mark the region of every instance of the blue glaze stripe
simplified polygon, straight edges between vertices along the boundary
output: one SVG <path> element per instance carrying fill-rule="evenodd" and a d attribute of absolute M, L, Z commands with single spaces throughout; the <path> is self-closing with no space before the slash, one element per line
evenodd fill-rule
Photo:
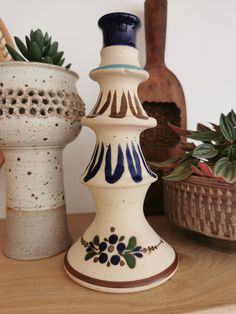
<path fill-rule="evenodd" d="M 96 68 L 91 71 L 93 71 L 105 69 L 120 68 L 125 68 L 135 70 L 145 71 L 144 68 L 132 65 L 126 64 L 110 64 L 112 65 L 107 65 L 99 67 Z"/>

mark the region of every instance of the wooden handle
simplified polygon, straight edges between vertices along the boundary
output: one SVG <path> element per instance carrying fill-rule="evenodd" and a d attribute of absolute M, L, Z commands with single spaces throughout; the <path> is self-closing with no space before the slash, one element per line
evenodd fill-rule
<path fill-rule="evenodd" d="M 6 43 L 12 47 L 14 48 L 14 45 L 11 37 L 5 24 L 1 18 L 0 19 L 0 61 L 8 61 L 12 60 L 12 59 L 5 46 Z"/>
<path fill-rule="evenodd" d="M 146 67 L 147 69 L 157 65 L 164 64 L 165 46 L 166 35 L 167 13 L 167 0 L 145 0 L 145 24 L 146 46 L 146 59 L 147 57 Z"/>

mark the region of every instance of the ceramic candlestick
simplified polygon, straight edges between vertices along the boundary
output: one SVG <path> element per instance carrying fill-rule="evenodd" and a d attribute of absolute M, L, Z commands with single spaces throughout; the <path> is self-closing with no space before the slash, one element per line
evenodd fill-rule
<path fill-rule="evenodd" d="M 167 281 L 174 273 L 178 265 L 176 253 L 166 242 L 159 237 L 147 222 L 143 213 L 143 202 L 145 194 L 150 184 L 155 181 L 156 177 L 147 166 L 140 148 L 139 136 L 142 131 L 156 125 L 155 119 L 148 117 L 142 107 L 138 98 L 137 91 L 138 84 L 148 78 L 148 73 L 140 67 L 138 59 L 138 52 L 135 46 L 135 34 L 140 22 L 136 16 L 125 13 L 114 13 L 103 16 L 98 22 L 103 31 L 104 37 L 104 47 L 101 52 L 101 63 L 99 67 L 90 72 L 90 76 L 99 83 L 101 90 L 97 103 L 91 113 L 86 117 L 82 119 L 82 123 L 95 131 L 97 140 L 93 155 L 90 162 L 81 179 L 89 188 L 95 200 L 97 208 L 96 216 L 93 222 L 81 237 L 69 250 L 65 258 L 65 268 L 68 274 L 74 281 L 92 289 L 114 293 L 133 292 L 148 289 Z"/>
<path fill-rule="evenodd" d="M 84 114 L 84 105 L 77 93 L 75 84 L 78 78 L 77 74 L 57 66 L 36 63 L 18 62 L 0 63 L 1 78 L 0 83 L 0 147 L 4 152 L 6 161 L 5 165 L 7 185 L 7 209 L 6 232 L 4 252 L 7 256 L 17 259 L 37 259 L 52 256 L 61 252 L 68 248 L 71 243 L 70 235 L 67 228 L 62 169 L 62 149 L 77 136 L 81 128 L 81 118 Z"/>

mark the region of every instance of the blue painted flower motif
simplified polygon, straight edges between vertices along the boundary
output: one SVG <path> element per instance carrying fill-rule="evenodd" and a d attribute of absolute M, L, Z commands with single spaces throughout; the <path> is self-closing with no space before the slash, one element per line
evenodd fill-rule
<path fill-rule="evenodd" d="M 111 265 L 117 266 L 116 265 L 124 266 L 126 263 L 129 268 L 133 269 L 136 265 L 136 258 L 142 258 L 143 254 L 142 247 L 137 245 L 137 241 L 135 236 L 130 237 L 127 244 L 124 241 L 126 237 L 122 236 L 118 237 L 115 233 L 115 228 L 111 227 L 110 231 L 112 232 L 108 238 L 104 238 L 101 242 L 98 235 L 96 235 L 93 240 L 87 243 L 83 240 L 80 241 L 83 245 L 87 244 L 85 259 L 86 261 L 92 259 L 95 263 L 98 262 L 102 264 L 106 264 L 108 268 Z"/>

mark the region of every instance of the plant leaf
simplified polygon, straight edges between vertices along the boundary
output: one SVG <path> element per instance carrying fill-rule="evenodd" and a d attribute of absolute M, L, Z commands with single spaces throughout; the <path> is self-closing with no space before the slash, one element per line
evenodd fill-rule
<path fill-rule="evenodd" d="M 191 165 L 197 165 L 198 161 L 194 158 L 194 159 L 187 160 L 183 162 L 183 163 L 179 165 L 168 175 L 162 178 L 168 181 L 179 181 L 183 180 L 192 175 L 193 171 L 192 170 Z"/>
<path fill-rule="evenodd" d="M 135 269 L 136 263 L 135 257 L 131 254 L 127 254 L 129 253 L 125 254 L 124 253 L 124 257 L 129 268 L 133 269 L 134 267 Z"/>
<path fill-rule="evenodd" d="M 168 168 L 168 169 L 172 168 L 176 166 L 176 162 L 180 160 L 183 156 L 184 155 L 176 155 L 178 156 L 174 156 L 170 158 L 165 161 L 161 162 L 147 161 L 148 165 L 152 166 L 156 168 Z"/>
<path fill-rule="evenodd" d="M 182 128 L 170 123 L 171 122 L 168 122 L 168 126 L 176 133 L 181 136 L 187 137 L 187 136 L 192 132 L 187 130 L 183 128 Z"/>
<path fill-rule="evenodd" d="M 203 143 L 196 147 L 193 151 L 193 157 L 199 158 L 203 158 L 207 159 L 212 158 L 218 155 L 218 150 L 211 144 Z"/>
<path fill-rule="evenodd" d="M 65 58 L 61 59 L 57 64 L 58 66 L 62 66 L 65 60 Z"/>
<path fill-rule="evenodd" d="M 8 51 L 12 57 L 15 61 L 26 61 L 16 50 L 7 44 L 5 45 Z"/>
<path fill-rule="evenodd" d="M 43 63 L 53 64 L 53 59 L 52 61 L 51 57 L 47 56 L 43 59 Z"/>
<path fill-rule="evenodd" d="M 197 131 L 212 131 L 210 128 L 200 123 L 198 123 L 197 126 Z"/>
<path fill-rule="evenodd" d="M 125 249 L 129 250 L 132 250 L 136 247 L 137 243 L 136 238 L 137 237 L 134 236 L 130 237 L 127 248 Z"/>
<path fill-rule="evenodd" d="M 70 69 L 72 64 L 70 63 L 65 66 L 65 67 L 68 71 Z"/>
<path fill-rule="evenodd" d="M 42 54 L 40 49 L 37 43 L 35 42 L 31 42 L 30 45 L 29 51 L 29 55 L 30 61 L 35 61 L 39 62 L 42 61 Z"/>
<path fill-rule="evenodd" d="M 51 46 L 51 42 L 52 38 L 51 36 L 48 40 L 48 41 L 44 49 L 42 54 L 43 54 L 44 57 L 48 55 L 47 54 Z"/>
<path fill-rule="evenodd" d="M 236 127 L 236 114 L 233 109 L 227 114 L 227 117 L 234 127 Z"/>
<path fill-rule="evenodd" d="M 217 161 L 214 167 L 214 175 L 217 177 L 223 177 L 227 183 L 232 183 L 236 182 L 236 161 L 230 161 L 227 157 L 223 157 Z"/>
<path fill-rule="evenodd" d="M 200 132 L 196 131 L 192 131 L 191 134 L 188 135 L 188 139 L 189 138 L 200 141 L 205 142 L 209 142 L 218 140 L 220 136 L 218 133 L 211 130 L 212 131 L 206 131 Z"/>
<path fill-rule="evenodd" d="M 220 125 L 221 131 L 223 135 L 227 141 L 232 142 L 236 140 L 236 130 L 234 126 L 230 120 L 231 119 L 227 118 L 224 114 L 221 114 L 220 119 Z"/>
<path fill-rule="evenodd" d="M 15 36 L 14 38 L 17 46 L 20 51 L 27 60 L 28 58 L 28 50 L 26 46 L 24 44 L 19 38 Z"/>
<path fill-rule="evenodd" d="M 31 42 L 28 36 L 25 36 L 25 40 L 27 48 L 29 49 L 30 45 L 30 41 Z"/>
<path fill-rule="evenodd" d="M 59 51 L 61 52 L 57 52 L 53 57 L 52 55 L 52 59 L 54 63 L 54 64 L 58 64 L 62 57 L 64 53 L 63 51 Z"/>
<path fill-rule="evenodd" d="M 44 37 L 42 31 L 39 29 L 38 29 L 34 32 L 33 32 L 31 40 L 33 41 L 31 42 L 36 42 L 41 51 L 42 51 L 44 44 Z"/>
<path fill-rule="evenodd" d="M 96 255 L 97 255 L 97 253 L 93 251 L 94 252 L 90 252 L 85 255 L 85 261 L 89 260 L 90 259 Z"/>
<path fill-rule="evenodd" d="M 185 142 L 181 142 L 180 145 L 181 149 L 187 152 L 191 151 L 197 146 L 193 143 Z"/>
<path fill-rule="evenodd" d="M 48 54 L 46 55 L 51 57 L 57 53 L 58 47 L 58 42 L 53 42 L 50 47 L 47 53 Z"/>

